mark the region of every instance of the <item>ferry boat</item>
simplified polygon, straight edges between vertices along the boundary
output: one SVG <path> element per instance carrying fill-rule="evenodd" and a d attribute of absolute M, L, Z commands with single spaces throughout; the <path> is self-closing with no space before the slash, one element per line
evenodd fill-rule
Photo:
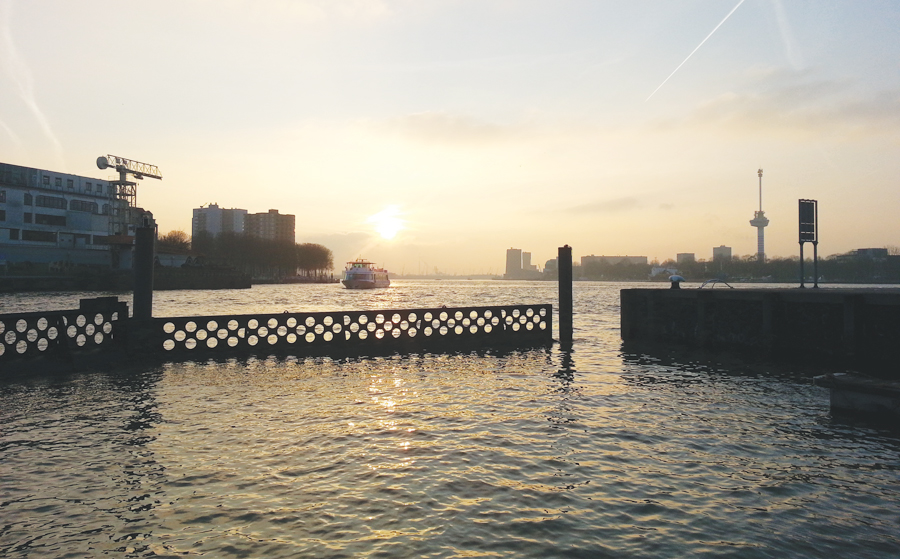
<path fill-rule="evenodd" d="M 349 289 L 363 289 L 388 287 L 391 284 L 388 276 L 388 271 L 382 268 L 376 268 L 374 263 L 361 259 L 349 262 L 343 272 L 341 281 L 344 286 Z"/>

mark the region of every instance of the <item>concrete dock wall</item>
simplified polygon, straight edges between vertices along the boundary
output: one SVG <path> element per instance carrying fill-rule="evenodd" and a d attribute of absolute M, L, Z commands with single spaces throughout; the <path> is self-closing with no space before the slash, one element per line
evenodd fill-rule
<path fill-rule="evenodd" d="M 695 347 L 748 349 L 776 355 L 802 355 L 845 358 L 854 361 L 868 361 L 893 364 L 900 375 L 900 290 L 892 289 L 656 289 L 626 289 L 621 291 L 621 334 L 624 341 L 675 342 Z"/>

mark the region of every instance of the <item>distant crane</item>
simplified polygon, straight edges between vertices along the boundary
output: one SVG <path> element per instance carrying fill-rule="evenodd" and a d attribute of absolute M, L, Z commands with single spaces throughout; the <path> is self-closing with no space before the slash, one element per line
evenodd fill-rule
<path fill-rule="evenodd" d="M 136 207 L 136 182 L 126 179 L 129 172 L 137 181 L 147 177 L 161 180 L 162 176 L 157 166 L 139 162 L 112 155 L 97 157 L 97 167 L 102 170 L 112 167 L 119 173 L 119 180 L 109 182 L 116 187 L 116 199 L 127 201 L 129 207 Z"/>
<path fill-rule="evenodd" d="M 764 212 L 762 209 L 762 183 L 763 169 L 758 169 L 759 185 L 759 210 L 755 212 L 754 219 L 750 221 L 751 226 L 756 227 L 758 232 L 758 246 L 757 259 L 760 263 L 765 262 L 764 235 L 764 228 L 769 224 L 769 220 L 765 216 Z"/>
<path fill-rule="evenodd" d="M 129 235 L 129 226 L 135 221 L 131 219 L 132 210 L 136 207 L 136 182 L 128 179 L 130 173 L 136 181 L 146 178 L 163 179 L 157 166 L 139 162 L 113 155 L 99 156 L 96 162 L 99 169 L 103 170 L 112 167 L 119 173 L 119 180 L 109 181 L 111 186 L 115 186 L 115 196 L 116 202 L 110 222 L 110 236 Z"/>

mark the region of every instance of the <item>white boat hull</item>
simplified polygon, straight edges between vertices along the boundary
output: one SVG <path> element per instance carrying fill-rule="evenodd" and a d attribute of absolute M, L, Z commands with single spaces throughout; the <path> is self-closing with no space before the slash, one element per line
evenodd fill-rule
<path fill-rule="evenodd" d="M 345 279 L 341 282 L 347 289 L 363 289 L 382 288 L 389 287 L 391 281 L 387 280 L 373 280 L 351 279 Z"/>

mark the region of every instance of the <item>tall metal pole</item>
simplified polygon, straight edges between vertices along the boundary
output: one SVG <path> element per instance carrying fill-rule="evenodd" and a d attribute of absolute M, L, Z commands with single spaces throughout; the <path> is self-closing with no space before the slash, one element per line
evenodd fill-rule
<path fill-rule="evenodd" d="M 573 271 L 572 260 L 572 248 L 567 245 L 558 248 L 558 269 L 559 313 L 560 344 L 564 348 L 571 348 L 573 337 L 573 282 L 572 275 Z"/>
<path fill-rule="evenodd" d="M 818 258 L 817 254 L 818 236 L 818 206 L 816 201 L 815 206 L 815 241 L 813 242 L 814 254 L 813 260 L 814 280 L 814 288 L 818 288 L 818 279 L 817 264 Z"/>
<path fill-rule="evenodd" d="M 818 283 L 817 260 L 818 260 L 817 253 L 817 247 L 818 241 L 812 242 L 814 251 L 813 260 L 813 272 L 814 288 L 819 288 Z"/>

